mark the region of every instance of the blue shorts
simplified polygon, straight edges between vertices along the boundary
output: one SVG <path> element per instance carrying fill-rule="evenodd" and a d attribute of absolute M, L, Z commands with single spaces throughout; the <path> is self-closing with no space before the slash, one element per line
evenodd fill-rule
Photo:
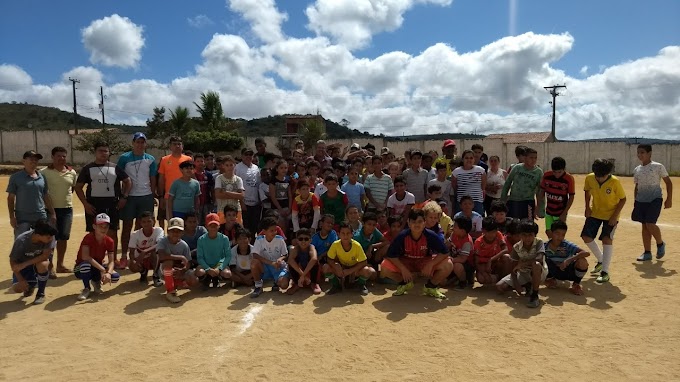
<path fill-rule="evenodd" d="M 153 195 L 149 194 L 144 196 L 129 196 L 124 207 L 120 212 L 120 216 L 121 220 L 126 221 L 131 221 L 137 218 L 144 212 L 149 212 L 153 213 L 154 209 L 154 199 Z"/>
<path fill-rule="evenodd" d="M 533 219 L 533 215 L 536 207 L 535 205 L 535 201 L 533 200 L 513 201 L 508 200 L 506 204 L 507 204 L 508 210 L 507 216 L 510 217 L 520 219 Z"/>
<path fill-rule="evenodd" d="M 188 213 L 184 212 L 174 211 L 172 213 L 173 218 L 178 218 L 185 219 Z"/>
<path fill-rule="evenodd" d="M 631 216 L 631 220 L 642 223 L 647 223 L 656 224 L 660 215 L 663 205 L 663 198 L 658 198 L 650 202 L 643 202 L 635 201 L 633 210 Z"/>
<path fill-rule="evenodd" d="M 31 265 L 24 268 L 20 271 L 20 273 L 24 279 L 25 279 L 28 284 L 36 284 L 37 282 L 37 271 L 35 265 Z M 13 272 L 12 274 L 12 284 L 17 284 L 18 280 L 15 274 Z"/>
<path fill-rule="evenodd" d="M 583 228 L 581 234 L 582 237 L 596 238 L 601 226 L 602 226 L 602 230 L 598 240 L 603 240 L 603 238 L 609 238 L 613 240 L 613 237 L 617 226 L 610 226 L 608 221 L 591 217 L 585 219 L 586 220 Z"/>
<path fill-rule="evenodd" d="M 287 267 L 282 269 L 276 269 L 273 265 L 263 264 L 264 268 L 261 277 L 262 280 L 272 280 L 277 283 L 279 279 L 283 277 L 288 277 Z"/>
<path fill-rule="evenodd" d="M 55 238 L 57 240 L 69 240 L 72 225 L 73 217 L 73 208 L 55 208 L 56 222 L 56 228 L 58 232 Z"/>

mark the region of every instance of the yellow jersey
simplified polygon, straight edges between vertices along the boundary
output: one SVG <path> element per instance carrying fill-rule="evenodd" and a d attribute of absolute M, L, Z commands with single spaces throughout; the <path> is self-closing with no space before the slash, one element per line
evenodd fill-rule
<path fill-rule="evenodd" d="M 337 261 L 342 265 L 346 267 L 351 267 L 355 265 L 360 262 L 368 260 L 360 243 L 355 240 L 352 240 L 352 244 L 350 250 L 346 252 L 343 247 L 340 240 L 336 240 L 330 247 L 328 251 L 327 255 L 329 259 L 333 259 Z"/>
<path fill-rule="evenodd" d="M 591 216 L 598 219 L 605 220 L 609 220 L 613 215 L 620 200 L 627 198 L 625 192 L 620 181 L 616 176 L 612 175 L 603 183 L 599 184 L 595 177 L 594 173 L 590 173 L 585 177 L 584 191 L 590 192 L 591 198 Z"/>

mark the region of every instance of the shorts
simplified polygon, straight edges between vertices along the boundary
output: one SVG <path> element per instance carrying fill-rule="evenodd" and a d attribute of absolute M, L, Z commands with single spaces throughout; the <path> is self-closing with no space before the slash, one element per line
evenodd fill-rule
<path fill-rule="evenodd" d="M 599 230 L 600 226 L 602 226 L 602 230 L 600 235 L 598 239 L 602 240 L 607 237 L 613 240 L 616 226 L 610 226 L 607 220 L 598 219 L 596 218 L 590 217 L 586 219 L 584 226 L 582 230 L 581 235 L 583 237 L 595 238 Z"/>
<path fill-rule="evenodd" d="M 524 285 L 532 282 L 532 277 L 531 272 L 517 272 L 519 284 Z M 511 279 L 512 274 L 508 274 L 507 276 L 503 277 L 500 281 L 505 283 L 511 287 L 514 287 L 512 281 L 512 277 Z M 544 282 L 546 280 L 548 273 L 548 267 L 544 264 L 541 275 L 541 282 Z"/>
<path fill-rule="evenodd" d="M 37 282 L 37 270 L 35 266 L 36 265 L 31 265 L 22 269 L 20 272 L 21 275 L 28 284 L 36 284 Z M 12 283 L 13 285 L 18 283 L 18 280 L 13 271 L 12 273 Z"/>
<path fill-rule="evenodd" d="M 73 270 L 75 277 L 82 280 L 85 276 L 86 272 L 90 274 L 92 280 L 96 282 L 101 280 L 101 272 L 97 269 L 93 267 L 89 262 L 83 261 L 75 266 Z M 120 276 L 118 272 L 114 271 L 111 275 L 111 284 L 116 283 L 120 280 Z M 101 265 L 105 268 L 107 267 L 106 263 Z"/>
<path fill-rule="evenodd" d="M 117 230 L 119 222 L 119 212 L 117 208 L 118 199 L 114 198 L 92 198 L 87 200 L 87 202 L 93 205 L 96 211 L 96 214 L 105 213 L 110 217 L 110 230 Z M 95 216 L 87 214 L 85 214 L 86 222 L 86 232 L 93 232 L 93 228 L 94 220 Z"/>
<path fill-rule="evenodd" d="M 532 200 L 514 201 L 508 200 L 506 204 L 507 204 L 508 210 L 507 216 L 512 218 L 523 219 L 532 218 L 535 210 L 535 202 L 532 198 Z"/>
<path fill-rule="evenodd" d="M 263 271 L 261 277 L 262 280 L 272 280 L 277 283 L 279 279 L 283 277 L 287 277 L 287 272 L 288 274 L 287 268 L 278 269 L 271 265 L 263 264 Z"/>
<path fill-rule="evenodd" d="M 166 205 L 167 199 L 161 199 L 159 202 L 157 213 L 157 220 L 161 221 L 165 221 L 166 219 Z"/>
<path fill-rule="evenodd" d="M 551 230 L 552 224 L 556 221 L 560 221 L 559 216 L 555 216 L 546 214 L 544 220 L 545 218 L 545 222 L 546 230 Z"/>
<path fill-rule="evenodd" d="M 30 230 L 32 227 L 33 223 L 29 222 L 23 222 L 17 221 L 17 223 L 16 228 L 13 230 L 14 236 L 15 241 L 17 237 L 23 233 Z"/>
<path fill-rule="evenodd" d="M 421 272 L 426 265 L 433 260 L 433 257 L 429 256 L 421 258 L 416 258 L 400 257 L 399 259 L 404 266 L 411 272 Z M 393 272 L 397 273 L 401 273 L 398 267 L 391 261 L 387 258 L 381 262 L 381 268 Z"/>
<path fill-rule="evenodd" d="M 631 220 L 642 223 L 656 224 L 660 215 L 662 209 L 663 203 L 663 198 L 657 198 L 650 202 L 643 202 L 635 201 L 633 210 L 631 216 Z"/>
<path fill-rule="evenodd" d="M 124 207 L 120 212 L 120 219 L 126 221 L 130 221 L 137 218 L 144 212 L 154 212 L 154 198 L 152 194 L 143 196 L 129 196 L 126 203 Z"/>
<path fill-rule="evenodd" d="M 55 208 L 56 222 L 57 235 L 55 237 L 56 240 L 69 240 L 72 225 L 73 217 L 73 208 Z"/>
<path fill-rule="evenodd" d="M 149 270 L 154 270 L 158 267 L 159 263 L 158 262 L 154 262 L 152 257 L 148 256 L 142 260 L 140 264 L 144 269 Z M 139 253 L 135 250 L 135 261 L 138 261 L 136 260 L 139 256 Z"/>
<path fill-rule="evenodd" d="M 172 217 L 174 218 L 178 218 L 185 219 L 188 213 L 186 212 L 172 211 Z"/>
<path fill-rule="evenodd" d="M 566 269 L 562 270 L 559 268 L 560 264 L 552 261 L 546 258 L 546 262 L 548 267 L 548 274 L 547 278 L 551 278 L 559 280 L 564 280 L 576 282 L 580 282 L 585 275 L 587 271 L 577 272 L 575 266 L 575 262 L 572 262 Z"/>

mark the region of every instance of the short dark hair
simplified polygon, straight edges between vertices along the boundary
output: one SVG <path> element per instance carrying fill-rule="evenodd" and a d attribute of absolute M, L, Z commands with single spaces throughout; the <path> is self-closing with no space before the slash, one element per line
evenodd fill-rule
<path fill-rule="evenodd" d="M 530 233 L 536 235 L 537 235 L 539 231 L 539 227 L 537 223 L 532 220 L 526 219 L 522 219 L 517 227 L 520 234 Z"/>
<path fill-rule="evenodd" d="M 275 161 L 279 156 L 273 153 L 272 153 L 266 152 L 263 157 L 265 162 L 271 161 Z"/>
<path fill-rule="evenodd" d="M 140 219 L 140 221 L 143 219 L 151 217 L 153 220 L 154 216 L 154 213 L 151 211 L 144 211 L 139 214 L 138 219 Z"/>
<path fill-rule="evenodd" d="M 360 157 L 356 157 L 352 160 L 352 164 L 361 163 L 363 166 L 364 162 L 364 159 Z"/>
<path fill-rule="evenodd" d="M 652 152 L 652 145 L 650 144 L 639 144 L 637 147 L 637 149 L 642 149 L 646 151 L 644 152 Z"/>
<path fill-rule="evenodd" d="M 266 230 L 272 227 L 273 226 L 277 226 L 277 219 L 276 219 L 272 217 L 267 217 L 263 219 L 262 220 L 260 224 L 260 229 L 262 230 Z"/>
<path fill-rule="evenodd" d="M 520 219 L 514 218 L 509 221 L 505 226 L 507 235 L 514 235 L 520 233 L 519 229 L 519 225 L 521 221 Z"/>
<path fill-rule="evenodd" d="M 446 163 L 441 162 L 437 162 L 435 165 L 435 169 L 438 170 L 443 169 L 447 169 L 447 167 Z"/>
<path fill-rule="evenodd" d="M 190 218 L 197 218 L 198 220 L 198 215 L 196 211 L 193 209 L 186 213 L 183 220 L 186 222 L 187 219 Z"/>
<path fill-rule="evenodd" d="M 395 177 L 393 184 L 402 183 L 402 184 L 406 184 L 406 181 L 404 176 L 403 175 L 399 175 Z"/>
<path fill-rule="evenodd" d="M 494 200 L 491 204 L 490 208 L 490 212 L 492 213 L 497 212 L 503 212 L 507 214 L 508 212 L 508 208 L 506 204 L 500 200 Z"/>
<path fill-rule="evenodd" d="M 247 237 L 249 240 L 252 234 L 247 228 L 241 228 L 236 230 L 235 238 L 237 239 L 243 236 Z"/>
<path fill-rule="evenodd" d="M 367 212 L 363 215 L 362 220 L 362 222 L 373 221 L 377 222 L 377 215 L 371 212 Z"/>
<path fill-rule="evenodd" d="M 423 217 L 421 218 L 425 219 L 425 214 L 423 210 L 423 209 L 416 208 L 412 208 L 409 212 L 408 216 L 408 220 L 410 221 L 414 221 L 418 219 L 418 217 Z"/>
<path fill-rule="evenodd" d="M 188 168 L 191 167 L 195 167 L 193 160 L 188 160 L 183 162 L 182 161 L 179 165 L 179 168 L 182 169 Z"/>
<path fill-rule="evenodd" d="M 311 237 L 311 230 L 308 228 L 300 228 L 296 233 L 296 237 L 307 236 Z"/>
<path fill-rule="evenodd" d="M 559 220 L 557 220 L 553 222 L 553 223 L 550 230 L 552 231 L 561 230 L 567 231 L 568 230 L 568 226 L 566 222 Z"/>
<path fill-rule="evenodd" d="M 431 156 L 429 153 L 426 153 L 422 155 L 422 158 L 423 160 L 428 159 L 433 160 L 432 154 Z"/>
<path fill-rule="evenodd" d="M 226 216 L 227 213 L 230 212 L 234 212 L 238 213 L 238 209 L 233 205 L 225 205 L 225 207 L 223 209 L 223 214 Z"/>
<path fill-rule="evenodd" d="M 470 218 L 463 215 L 459 215 L 453 218 L 453 220 L 455 225 L 459 228 L 463 230 L 467 233 L 471 233 L 473 226 L 472 220 Z"/>
<path fill-rule="evenodd" d="M 182 143 L 182 138 L 178 136 L 171 136 L 169 139 L 169 143 L 177 142 Z"/>
<path fill-rule="evenodd" d="M 195 160 L 199 158 L 201 158 L 205 159 L 205 157 L 203 153 L 196 153 L 193 155 L 193 159 Z"/>
<path fill-rule="evenodd" d="M 604 177 L 608 175 L 613 171 L 614 164 L 607 159 L 599 158 L 593 162 L 592 166 L 592 170 L 596 177 Z"/>
<path fill-rule="evenodd" d="M 485 231 L 493 231 L 498 229 L 498 225 L 494 218 L 490 216 L 488 216 L 482 219 L 482 229 Z"/>
<path fill-rule="evenodd" d="M 338 177 L 334 174 L 329 174 L 324 178 L 324 182 L 329 182 L 331 181 L 338 182 Z"/>
<path fill-rule="evenodd" d="M 469 150 L 464 150 L 462 154 L 461 153 L 461 158 L 463 158 L 467 155 L 469 154 L 474 156 L 474 152 L 473 151 L 468 149 Z"/>
<path fill-rule="evenodd" d="M 255 139 L 255 145 L 260 144 L 265 144 L 266 147 L 266 140 L 265 142 L 264 138 L 259 137 Z"/>
<path fill-rule="evenodd" d="M 560 157 L 556 157 L 551 160 L 551 169 L 554 171 L 565 170 L 566 168 L 566 161 L 564 158 Z"/>
<path fill-rule="evenodd" d="M 34 233 L 38 235 L 45 236 L 54 236 L 58 234 L 58 230 L 50 224 L 48 222 L 46 219 L 38 219 L 33 225 Z"/>
<path fill-rule="evenodd" d="M 484 147 L 480 144 L 473 144 L 471 147 L 471 149 L 472 151 L 477 150 L 479 149 L 484 150 Z"/>
<path fill-rule="evenodd" d="M 209 150 L 210 151 L 206 151 L 205 156 L 205 158 L 213 157 L 213 158 L 215 157 L 215 153 L 214 152 Z"/>
<path fill-rule="evenodd" d="M 279 212 L 275 209 L 270 209 L 266 211 L 265 211 L 263 215 L 263 218 L 273 218 L 278 221 L 278 220 L 280 216 Z"/>
<path fill-rule="evenodd" d="M 537 154 L 538 152 L 534 148 L 528 147 L 525 150 L 525 155 L 533 154 Z"/>
<path fill-rule="evenodd" d="M 346 228 L 350 230 L 351 231 L 352 229 L 347 222 L 343 221 L 344 222 L 340 222 L 338 228 L 338 232 L 339 232 L 344 228 Z"/>
<path fill-rule="evenodd" d="M 94 150 L 96 151 L 98 148 L 103 147 L 109 148 L 110 147 L 108 143 L 103 141 L 96 141 L 93 147 Z"/>
<path fill-rule="evenodd" d="M 53 148 L 51 152 L 51 155 L 54 156 L 55 154 L 60 152 L 67 153 L 67 149 L 63 147 L 59 146 L 57 146 Z"/>
<path fill-rule="evenodd" d="M 382 161 L 382 157 L 379 155 L 374 155 L 371 159 L 371 163 L 373 163 L 377 161 L 383 162 Z"/>
<path fill-rule="evenodd" d="M 310 179 L 306 176 L 301 176 L 297 181 L 297 189 L 299 189 L 302 187 L 310 187 L 309 180 Z"/>
<path fill-rule="evenodd" d="M 332 221 L 333 223 L 335 220 L 335 219 L 334 215 L 330 214 L 325 214 L 321 216 L 319 222 L 322 223 L 326 220 L 328 219 Z"/>
<path fill-rule="evenodd" d="M 395 223 L 398 222 L 401 224 L 402 222 L 401 216 L 397 216 L 396 215 L 388 217 L 387 221 L 389 226 L 390 226 Z"/>
<path fill-rule="evenodd" d="M 439 191 L 442 191 L 442 187 L 438 184 L 434 183 L 434 184 L 429 185 L 427 189 L 427 192 L 431 194 L 431 193 Z"/>
<path fill-rule="evenodd" d="M 314 167 L 319 168 L 320 170 L 321 166 L 320 163 L 318 161 L 314 160 L 311 161 L 307 163 L 307 167 L 308 169 Z"/>
<path fill-rule="evenodd" d="M 515 156 L 517 157 L 526 155 L 526 150 L 528 148 L 524 145 L 519 145 L 515 147 Z"/>
<path fill-rule="evenodd" d="M 465 201 L 468 200 L 474 203 L 474 199 L 469 195 L 463 195 L 460 199 L 459 204 L 461 204 Z"/>

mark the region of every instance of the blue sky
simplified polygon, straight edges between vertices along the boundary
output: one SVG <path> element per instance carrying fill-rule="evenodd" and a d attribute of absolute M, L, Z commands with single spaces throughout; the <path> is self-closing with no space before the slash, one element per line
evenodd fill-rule
<path fill-rule="evenodd" d="M 196 66 L 204 63 L 201 53 L 214 39 L 214 35 L 237 35 L 253 49 L 259 49 L 269 44 L 251 28 L 251 22 L 242 10 L 246 7 L 255 11 L 271 0 L 241 0 L 242 8 L 235 7 L 230 1 L 120 1 L 116 2 L 80 1 L 53 2 L 26 0 L 4 2 L 0 20 L 0 64 L 16 66 L 30 76 L 32 85 L 49 85 L 61 82 L 64 74 L 77 67 L 93 68 L 101 74 L 104 84 L 110 86 L 147 78 L 162 85 L 179 78 L 197 77 Z M 548 62 L 551 70 L 558 71 L 568 78 L 580 80 L 609 68 L 646 57 L 655 57 L 663 47 L 680 45 L 680 1 L 671 0 L 639 1 L 622 0 L 574 1 L 411 0 L 412 6 L 399 12 L 404 22 L 391 31 L 380 30 L 372 33 L 367 43 L 352 46 L 344 43 L 333 31 L 315 32 L 309 26 L 310 20 L 304 12 L 314 1 L 276 1 L 274 10 L 288 15 L 280 28 L 287 39 L 327 37 L 332 45 L 346 46 L 353 58 L 373 60 L 384 54 L 401 51 L 414 58 L 438 43 L 446 43 L 459 54 L 474 52 L 507 36 L 532 32 L 537 35 L 568 34 L 574 39 L 555 62 Z M 136 64 L 123 67 L 92 61 L 90 50 L 84 46 L 82 31 L 95 20 L 103 19 L 116 13 L 143 28 L 144 45 Z M 303 89 L 307 86 L 274 66 L 263 69 L 264 75 L 275 83 L 278 90 L 293 92 Z M 188 19 L 201 15 L 209 22 L 199 27 L 190 25 Z M 500 108 L 499 115 L 532 112 L 522 109 Z M 371 20 L 357 21 L 355 14 L 352 23 L 376 24 Z M 377 0 L 347 0 L 346 4 L 373 1 Z M 549 85 L 555 77 L 546 76 L 543 85 Z M 482 110 L 470 110 L 481 113 L 497 111 L 486 108 Z M 262 115 L 272 112 L 271 108 L 262 111 Z M 375 123 L 368 118 L 361 123 Z M 344 111 L 334 110 L 339 116 Z M 428 116 L 438 115 L 433 110 Z M 513 23 L 510 14 L 516 14 Z M 539 55 L 541 47 L 534 52 Z"/>

